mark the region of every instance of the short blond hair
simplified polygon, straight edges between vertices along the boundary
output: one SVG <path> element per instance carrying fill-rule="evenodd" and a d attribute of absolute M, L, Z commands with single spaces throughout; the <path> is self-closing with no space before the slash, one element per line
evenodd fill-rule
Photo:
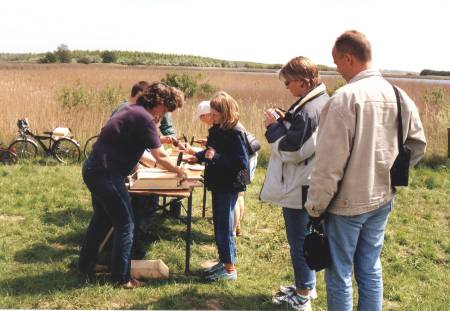
<path fill-rule="evenodd" d="M 239 109 L 238 104 L 234 98 L 224 91 L 220 91 L 213 96 L 210 102 L 210 107 L 220 113 L 223 119 L 222 124 L 219 126 L 223 129 L 231 129 L 236 126 L 239 121 Z"/>
<path fill-rule="evenodd" d="M 370 62 L 372 58 L 372 51 L 370 42 L 364 34 L 356 30 L 350 30 L 345 32 L 336 39 L 334 47 L 338 53 L 347 53 L 352 55 L 360 61 L 364 63 Z"/>
<path fill-rule="evenodd" d="M 317 67 L 315 63 L 308 58 L 303 56 L 299 56 L 292 59 L 280 69 L 279 74 L 279 78 L 282 78 L 287 81 L 303 81 L 307 83 L 309 88 L 311 89 L 315 87 L 319 84 L 319 72 Z"/>

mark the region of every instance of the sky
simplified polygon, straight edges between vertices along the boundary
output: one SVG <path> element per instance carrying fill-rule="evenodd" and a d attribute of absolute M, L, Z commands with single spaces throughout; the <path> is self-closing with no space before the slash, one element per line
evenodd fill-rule
<path fill-rule="evenodd" d="M 355 29 L 365 33 L 372 45 L 373 66 L 380 69 L 418 72 L 424 69 L 445 70 L 450 71 L 450 41 L 448 32 L 450 28 L 450 0 L 409 1 L 399 0 L 312 0 L 308 1 L 282 0 L 273 1 L 257 0 L 58 0 L 2 0 L 0 4 L 0 53 L 18 53 L 55 51 L 58 45 L 65 44 L 72 50 L 123 50 L 196 55 L 222 59 L 284 64 L 294 57 L 302 55 L 308 57 L 318 64 L 334 66 L 331 51 L 335 39 L 346 30 Z"/>

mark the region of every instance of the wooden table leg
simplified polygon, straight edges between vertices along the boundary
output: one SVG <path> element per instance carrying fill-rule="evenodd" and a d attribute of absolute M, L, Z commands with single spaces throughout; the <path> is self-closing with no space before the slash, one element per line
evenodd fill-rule
<path fill-rule="evenodd" d="M 188 274 L 190 271 L 190 254 L 191 238 L 191 234 L 192 214 L 192 192 L 191 192 L 188 198 L 187 219 L 186 243 L 186 248 L 185 269 L 185 274 Z"/>
<path fill-rule="evenodd" d="M 206 208 L 206 195 L 207 191 L 205 183 L 203 186 L 203 198 L 202 213 L 202 217 L 205 218 Z"/>

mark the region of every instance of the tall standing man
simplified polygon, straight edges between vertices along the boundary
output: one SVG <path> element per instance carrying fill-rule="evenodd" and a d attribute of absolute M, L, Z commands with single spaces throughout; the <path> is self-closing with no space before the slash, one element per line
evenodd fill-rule
<path fill-rule="evenodd" d="M 306 208 L 309 214 L 314 217 L 322 216 L 326 211 L 325 229 L 328 236 L 333 264 L 326 270 L 325 277 L 327 288 L 327 302 L 329 311 L 353 310 L 352 272 L 353 268 L 358 288 L 358 310 L 367 310 L 374 311 L 382 309 L 383 294 L 382 271 L 380 258 L 388 216 L 393 206 L 395 190 L 391 185 L 390 170 L 399 151 L 398 141 L 397 107 L 395 93 L 391 84 L 384 79 L 379 71 L 371 68 L 371 45 L 365 35 L 357 31 L 347 31 L 337 38 L 332 51 L 332 55 L 338 71 L 348 83 L 336 91 L 322 111 L 318 135 L 316 154 L 316 165 L 312 173 Z M 424 154 L 426 145 L 425 136 L 416 106 L 404 91 L 400 90 L 400 96 L 402 108 L 403 140 L 411 150 L 411 165 L 415 165 Z"/>

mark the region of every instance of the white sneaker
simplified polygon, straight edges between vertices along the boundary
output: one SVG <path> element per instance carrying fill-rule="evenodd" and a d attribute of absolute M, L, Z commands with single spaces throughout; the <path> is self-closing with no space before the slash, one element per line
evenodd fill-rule
<path fill-rule="evenodd" d="M 316 288 L 314 288 L 310 290 L 309 293 L 309 297 L 313 300 L 317 299 L 318 298 L 318 294 L 317 293 Z"/>
<path fill-rule="evenodd" d="M 294 293 L 296 290 L 296 286 L 293 284 L 289 285 L 284 285 L 286 286 L 281 285 L 277 294 L 283 294 L 285 295 Z M 317 293 L 316 288 L 314 288 L 309 291 L 309 297 L 313 300 L 317 299 L 318 297 Z"/>

